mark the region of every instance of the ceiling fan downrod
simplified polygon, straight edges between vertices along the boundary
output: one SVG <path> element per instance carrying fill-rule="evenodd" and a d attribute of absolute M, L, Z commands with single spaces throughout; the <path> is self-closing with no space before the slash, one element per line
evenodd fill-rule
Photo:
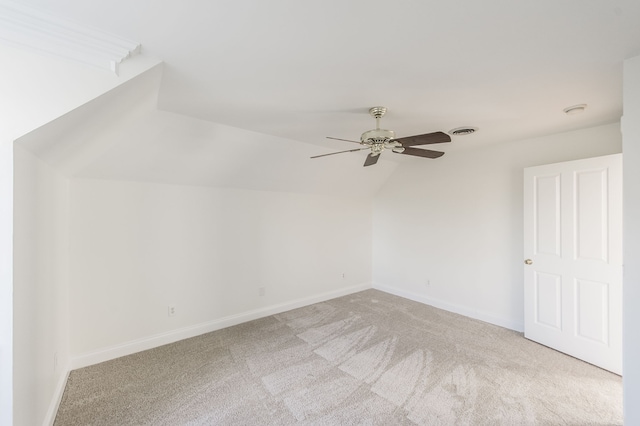
<path fill-rule="evenodd" d="M 376 106 L 369 109 L 369 114 L 376 119 L 376 130 L 379 130 L 379 126 L 380 118 L 382 118 L 386 113 L 388 108 L 380 106 Z"/>
<path fill-rule="evenodd" d="M 382 153 L 386 149 L 390 149 L 397 153 L 403 153 L 404 149 L 399 142 L 392 141 L 395 137 L 395 132 L 380 128 L 380 119 L 387 113 L 387 108 L 382 106 L 377 106 L 369 109 L 369 114 L 376 119 L 376 128 L 365 132 L 361 136 L 361 144 L 371 147 L 371 155 L 376 156 Z"/>
<path fill-rule="evenodd" d="M 369 113 L 372 117 L 376 119 L 376 129 L 365 131 L 361 136 L 361 143 L 368 146 L 383 145 L 389 142 L 390 140 L 395 138 L 395 132 L 391 131 L 392 130 L 381 129 L 379 125 L 380 119 L 387 113 L 387 107 L 377 106 L 370 108 Z M 374 151 L 375 156 L 383 150 L 382 149 Z"/>

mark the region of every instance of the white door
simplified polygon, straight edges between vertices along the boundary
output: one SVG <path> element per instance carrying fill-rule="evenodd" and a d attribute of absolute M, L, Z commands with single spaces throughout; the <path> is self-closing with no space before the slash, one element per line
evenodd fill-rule
<path fill-rule="evenodd" d="M 607 156 L 527 168 L 524 173 L 525 337 L 618 374 L 622 372 L 622 154 Z"/>

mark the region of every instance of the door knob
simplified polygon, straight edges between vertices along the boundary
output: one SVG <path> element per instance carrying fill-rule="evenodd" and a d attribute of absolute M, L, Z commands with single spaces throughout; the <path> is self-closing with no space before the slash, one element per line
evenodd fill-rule
<path fill-rule="evenodd" d="M 523 262 L 527 265 L 530 265 L 534 262 L 530 259 L 527 259 Z"/>

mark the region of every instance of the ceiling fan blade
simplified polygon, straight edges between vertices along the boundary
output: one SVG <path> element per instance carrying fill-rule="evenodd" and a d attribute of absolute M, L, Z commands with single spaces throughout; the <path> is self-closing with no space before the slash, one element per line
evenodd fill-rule
<path fill-rule="evenodd" d="M 364 165 L 364 167 L 365 167 L 376 164 L 380 156 L 379 154 L 374 156 L 371 152 L 366 158 Z"/>
<path fill-rule="evenodd" d="M 450 136 L 443 132 L 435 132 L 426 134 L 406 137 L 393 139 L 392 141 L 397 141 L 401 143 L 404 147 L 410 146 L 430 144 L 434 144 L 447 142 L 451 142 Z"/>
<path fill-rule="evenodd" d="M 364 147 L 366 148 L 360 148 L 342 151 L 325 154 L 309 157 L 312 158 L 316 158 L 343 153 L 360 151 L 362 150 L 371 149 L 368 147 Z"/>
<path fill-rule="evenodd" d="M 343 139 L 331 137 L 325 137 L 328 139 L 343 141 L 354 143 L 362 144 L 358 141 L 355 141 Z"/>
<path fill-rule="evenodd" d="M 404 151 L 399 153 L 402 154 L 410 155 L 428 158 L 437 158 L 443 156 L 445 152 L 422 149 L 417 148 L 405 147 Z"/>

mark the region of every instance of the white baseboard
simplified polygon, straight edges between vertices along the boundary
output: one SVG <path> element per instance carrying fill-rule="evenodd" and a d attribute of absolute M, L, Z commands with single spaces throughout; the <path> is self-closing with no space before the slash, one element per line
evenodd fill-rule
<path fill-rule="evenodd" d="M 382 291 L 411 300 L 432 306 L 441 309 L 458 314 L 520 332 L 524 332 L 524 324 L 520 322 L 498 317 L 484 312 L 460 305 L 450 303 L 421 295 L 394 287 L 377 283 L 373 283 L 373 288 Z"/>
<path fill-rule="evenodd" d="M 315 295 L 238 314 L 151 336 L 90 352 L 74 356 L 71 360 L 70 370 L 81 368 L 153 348 L 178 341 L 257 319 L 313 304 L 365 290 L 371 288 L 371 282 L 361 284 Z"/>
<path fill-rule="evenodd" d="M 62 373 L 59 377 L 51 400 L 45 418 L 43 422 L 43 426 L 53 426 L 57 413 L 59 406 L 61 402 L 68 378 L 71 370 L 70 363 L 67 363 L 62 371 Z"/>

